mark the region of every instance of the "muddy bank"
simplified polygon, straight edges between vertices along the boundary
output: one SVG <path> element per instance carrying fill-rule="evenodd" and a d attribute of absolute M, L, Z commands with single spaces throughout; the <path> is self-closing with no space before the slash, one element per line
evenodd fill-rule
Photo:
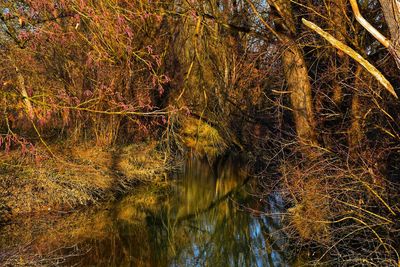
<path fill-rule="evenodd" d="M 165 175 L 168 168 L 166 156 L 157 150 L 155 141 L 121 147 L 98 147 L 89 143 L 77 145 L 59 145 L 50 147 L 56 157 L 43 157 L 39 162 L 29 157 L 24 157 L 18 151 L 0 155 L 0 220 L 5 221 L 22 214 L 53 211 L 69 211 L 78 207 L 113 200 L 115 196 L 128 190 L 140 183 L 160 183 L 165 180 Z"/>

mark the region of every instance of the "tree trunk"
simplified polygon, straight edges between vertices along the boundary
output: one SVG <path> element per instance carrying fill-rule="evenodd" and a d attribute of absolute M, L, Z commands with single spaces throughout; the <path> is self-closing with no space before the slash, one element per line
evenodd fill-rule
<path fill-rule="evenodd" d="M 34 117 L 34 113 L 32 105 L 30 99 L 29 101 L 29 96 L 26 90 L 25 79 L 23 75 L 21 74 L 20 70 L 12 59 L 9 56 L 9 59 L 15 69 L 16 73 L 17 82 L 17 86 L 19 90 L 22 97 L 23 97 L 23 101 L 25 105 L 27 114 L 29 118 L 33 119 Z"/>
<path fill-rule="evenodd" d="M 363 67 L 357 64 L 357 68 L 355 74 L 355 78 L 354 85 L 355 89 L 352 100 L 351 107 L 351 125 L 349 129 L 348 136 L 349 154 L 356 158 L 356 153 L 364 137 L 363 129 L 362 124 L 362 120 L 364 112 L 363 113 L 363 108 L 360 102 L 360 92 L 362 85 L 362 81 Z"/>
<path fill-rule="evenodd" d="M 23 76 L 20 72 L 18 68 L 16 68 L 17 74 L 17 79 L 18 87 L 23 98 L 27 111 L 28 116 L 31 118 L 35 117 L 34 116 L 33 108 L 31 102 L 30 102 L 28 94 L 26 90 L 25 84 L 25 80 Z"/>
<path fill-rule="evenodd" d="M 400 4 L 398 1 L 394 0 L 380 0 L 380 1 L 384 15 L 386 21 L 391 35 L 391 41 L 397 46 L 395 47 L 399 47 L 400 31 Z"/>
<path fill-rule="evenodd" d="M 317 141 L 315 131 L 315 120 L 313 111 L 312 96 L 312 90 L 304 57 L 304 53 L 297 43 L 296 45 L 292 36 L 296 34 L 296 30 L 290 0 L 270 0 L 270 2 L 276 9 L 279 14 L 282 18 L 282 20 L 275 21 L 276 24 L 280 24 L 281 28 L 285 29 L 285 33 L 280 34 L 280 38 L 288 47 L 282 55 L 282 61 L 285 75 L 288 86 L 288 90 L 292 93 L 290 96 L 296 130 L 297 136 L 302 144 L 309 145 L 316 145 Z"/>
<path fill-rule="evenodd" d="M 312 101 L 311 86 L 306 65 L 304 58 L 303 52 L 298 45 L 293 42 L 289 43 L 292 40 L 288 40 L 290 47 L 283 53 L 282 60 L 286 79 L 288 85 L 288 89 L 291 93 L 290 97 L 293 111 L 297 135 L 302 143 L 314 145 L 316 144 L 315 125 L 315 121 L 312 106 Z"/>
<path fill-rule="evenodd" d="M 388 49 L 394 58 L 399 69 L 400 69 L 400 2 L 397 0 L 380 0 L 385 19 L 387 23 L 390 32 L 391 38 L 391 45 Z"/>
<path fill-rule="evenodd" d="M 343 43 L 346 43 L 345 37 L 344 33 L 346 33 L 346 22 L 344 14 L 346 14 L 346 0 L 330 0 L 330 9 L 329 16 L 331 20 L 330 25 L 334 32 L 334 37 Z M 338 59 L 335 63 L 333 67 L 337 69 L 333 86 L 333 90 L 332 99 L 336 105 L 340 105 L 343 99 L 343 89 L 341 85 L 340 86 L 340 81 L 345 78 L 348 74 L 349 64 L 349 59 L 343 51 L 334 49 Z"/>

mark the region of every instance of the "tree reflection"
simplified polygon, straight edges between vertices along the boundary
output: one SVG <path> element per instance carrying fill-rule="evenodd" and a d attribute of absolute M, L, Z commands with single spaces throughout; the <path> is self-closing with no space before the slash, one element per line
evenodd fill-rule
<path fill-rule="evenodd" d="M 153 236 L 151 249 L 157 262 L 153 262 L 154 265 L 187 266 L 280 266 L 285 265 L 285 259 L 283 253 L 279 250 L 279 246 L 274 246 L 268 231 L 279 228 L 276 221 L 262 217 L 258 218 L 250 216 L 248 212 L 238 209 L 236 201 L 242 204 L 247 204 L 252 200 L 243 187 L 247 177 L 245 168 L 233 159 L 227 159 L 224 164 L 211 167 L 207 162 L 195 161 L 189 161 L 184 171 L 181 175 L 182 180 L 176 188 L 176 192 L 168 202 L 160 208 L 160 213 L 149 217 L 148 222 L 148 230 Z"/>
<path fill-rule="evenodd" d="M 5 227 L 0 233 L 3 255 L 0 260 L 14 251 L 19 251 L 12 265 L 22 259 L 26 263 L 43 262 L 47 265 L 59 265 L 63 263 L 68 266 L 279 266 L 286 265 L 284 249 L 285 237 L 280 235 L 280 216 L 252 216 L 250 212 L 239 208 L 243 205 L 268 212 L 279 213 L 282 205 L 279 195 L 272 195 L 267 207 L 260 207 L 260 203 L 246 192 L 247 182 L 246 167 L 231 157 L 211 166 L 206 162 L 195 160 L 188 161 L 182 172 L 176 175 L 176 183 L 162 192 L 158 189 L 145 188 L 130 195 L 108 208 L 97 211 L 78 213 L 52 220 L 48 219 L 30 227 L 26 225 Z M 23 245 L 25 254 L 20 253 Z"/>

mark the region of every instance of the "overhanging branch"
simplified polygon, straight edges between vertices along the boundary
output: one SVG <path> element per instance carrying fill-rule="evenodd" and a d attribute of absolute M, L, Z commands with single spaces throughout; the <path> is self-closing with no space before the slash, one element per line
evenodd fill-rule
<path fill-rule="evenodd" d="M 398 97 L 392 85 L 391 84 L 378 69 L 371 64 L 352 48 L 346 45 L 319 27 L 315 24 L 303 18 L 302 21 L 306 26 L 314 31 L 318 34 L 325 39 L 336 48 L 342 51 L 360 64 L 370 73 L 383 85 L 385 89 L 395 97 L 398 98 Z"/>

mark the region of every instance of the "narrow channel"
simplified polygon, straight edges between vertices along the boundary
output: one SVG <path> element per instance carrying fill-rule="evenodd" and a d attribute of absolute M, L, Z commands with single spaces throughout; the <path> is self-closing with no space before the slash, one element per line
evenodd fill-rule
<path fill-rule="evenodd" d="M 245 164 L 232 156 L 216 164 L 196 159 L 188 160 L 181 171 L 171 174 L 170 181 L 161 191 L 159 188 L 138 190 L 105 208 L 100 208 L 94 212 L 86 212 L 53 218 L 41 219 L 29 219 L 30 223 L 21 221 L 3 228 L 1 233 L 2 243 L 2 251 L 8 250 L 8 258 L 12 252 L 31 254 L 32 260 L 42 259 L 44 265 L 87 266 L 289 266 L 285 252 L 286 240 L 281 230 L 281 219 L 279 213 L 284 205 L 278 194 L 271 196 L 268 203 L 262 202 L 250 194 L 250 184 Z M 253 209 L 258 211 L 262 210 L 271 215 L 267 216 L 260 213 L 251 213 Z M 5 247 L 7 243 L 12 245 Z"/>

